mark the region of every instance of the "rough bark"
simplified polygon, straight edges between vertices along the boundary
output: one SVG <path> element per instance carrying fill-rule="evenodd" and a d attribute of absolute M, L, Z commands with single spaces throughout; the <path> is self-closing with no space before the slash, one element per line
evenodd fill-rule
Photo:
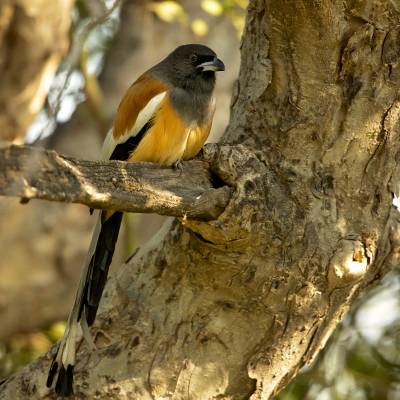
<path fill-rule="evenodd" d="M 358 1 L 307 1 L 255 0 L 250 3 L 242 46 L 242 67 L 233 101 L 230 125 L 225 136 L 226 145 L 206 147 L 205 157 L 223 181 L 234 188 L 230 203 L 215 222 L 169 221 L 158 235 L 109 281 L 98 321 L 93 331 L 98 349 L 91 353 L 83 343 L 78 356 L 76 398 L 141 399 L 270 399 L 296 374 L 300 367 L 314 359 L 359 292 L 378 281 L 397 256 L 398 234 L 392 223 L 392 190 L 400 146 L 400 105 L 398 94 L 400 84 L 399 43 L 399 11 L 394 2 Z M 1 385 L 0 399 L 54 398 L 43 385 L 51 356 L 50 352 Z"/>
<path fill-rule="evenodd" d="M 74 1 L 68 0 L 3 0 L 0 5 L 0 133 L 0 138 L 4 140 L 22 142 L 27 129 L 42 106 L 46 97 L 51 82 L 60 62 L 68 47 L 69 41 L 69 31 L 71 19 L 71 11 Z"/>
<path fill-rule="evenodd" d="M 27 146 L 11 146 L 0 150 L 0 195 L 18 197 L 25 203 L 34 198 L 53 201 L 79 203 L 94 208 L 107 209 L 129 212 L 154 213 L 163 215 L 206 220 L 214 219 L 219 216 L 229 201 L 230 189 L 226 186 L 214 189 L 212 176 L 209 172 L 206 164 L 200 160 L 184 162 L 179 168 L 163 167 L 148 163 L 128 163 L 117 161 L 86 161 L 60 155 L 53 151 L 48 151 Z"/>

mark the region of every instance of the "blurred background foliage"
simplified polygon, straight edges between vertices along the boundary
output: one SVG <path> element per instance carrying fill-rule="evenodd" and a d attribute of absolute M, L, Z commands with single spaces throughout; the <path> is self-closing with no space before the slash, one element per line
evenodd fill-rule
<path fill-rule="evenodd" d="M 130 1 L 110 0 L 76 0 L 72 9 L 69 50 L 62 60 L 50 86 L 44 105 L 26 134 L 25 141 L 56 149 L 75 156 L 97 158 L 101 141 L 108 129 L 120 97 L 137 75 L 177 45 L 186 42 L 204 42 L 215 49 L 228 66 L 227 73 L 218 84 L 219 107 L 210 141 L 217 141 L 228 121 L 230 96 L 239 66 L 239 44 L 244 22 L 247 0 Z M 11 325 L 0 329 L 0 380 L 15 372 L 44 352 L 62 336 L 76 281 L 89 239 L 91 222 L 86 209 L 79 206 L 68 206 L 70 215 L 61 239 L 49 241 L 49 237 L 56 237 L 62 205 L 45 207 L 46 218 L 42 218 L 44 209 L 30 209 L 22 220 L 24 225 L 40 218 L 40 225 L 34 224 L 27 238 L 18 236 L 22 223 L 15 222 L 15 235 L 8 233 L 10 239 L 5 241 L 9 254 L 14 254 L 8 243 L 20 241 L 14 252 L 27 251 L 30 261 L 10 256 L 0 263 L 0 274 L 9 274 L 9 265 L 28 264 L 31 273 L 52 274 L 52 279 L 46 277 L 44 286 L 31 286 L 32 298 L 39 298 L 34 310 L 50 307 L 52 311 L 24 324 L 24 313 L 35 314 L 27 309 L 27 304 L 32 301 L 26 293 L 26 287 L 17 285 L 10 296 L 7 291 L 1 291 L 0 302 L 0 317 Z M 297 378 L 277 397 L 281 400 L 359 400 L 400 399 L 400 279 L 398 274 L 392 273 L 377 287 L 361 299 L 344 320 L 313 364 L 303 368 Z M 157 230 L 164 219 L 158 217 L 128 215 L 125 220 L 125 230 L 115 264 L 119 264 Z M 36 228 L 49 248 L 41 249 L 39 245 L 28 249 L 24 245 L 30 242 Z M 21 214 L 21 206 L 1 201 L 0 212 Z M 22 292 L 29 298 L 19 309 L 12 309 Z M 37 295 L 42 290 L 49 290 L 49 285 L 55 286 L 54 292 L 43 298 Z M 64 239 L 69 229 L 72 239 Z M 17 325 L 13 318 L 6 319 L 16 313 Z M 20 277 L 26 273 L 21 265 Z M 56 304 L 55 298 L 61 298 L 61 304 Z M 61 245 L 65 254 L 59 255 Z M 43 282 L 43 274 L 37 279 Z M 62 286 L 54 285 L 61 280 Z"/>

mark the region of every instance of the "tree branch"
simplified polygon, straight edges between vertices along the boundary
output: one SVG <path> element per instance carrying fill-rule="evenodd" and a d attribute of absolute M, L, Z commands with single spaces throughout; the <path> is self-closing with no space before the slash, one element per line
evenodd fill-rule
<path fill-rule="evenodd" d="M 63 202 L 81 203 L 93 208 L 112 209 L 127 212 L 154 213 L 165 215 L 207 220 L 215 219 L 223 211 L 229 200 L 231 191 L 227 186 L 213 188 L 212 177 L 207 162 L 198 159 L 184 162 L 182 171 L 149 163 L 129 163 L 118 161 L 86 161 L 60 155 L 56 152 L 27 146 L 10 146 L 0 149 L 0 195 L 21 197 L 24 201 L 34 198 Z"/>

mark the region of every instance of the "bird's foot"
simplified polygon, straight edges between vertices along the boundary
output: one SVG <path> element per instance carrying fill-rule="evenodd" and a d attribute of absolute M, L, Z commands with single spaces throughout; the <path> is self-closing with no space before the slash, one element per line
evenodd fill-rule
<path fill-rule="evenodd" d="M 178 159 L 180 160 L 178 160 L 173 164 L 173 168 L 180 171 L 181 174 L 183 170 L 183 165 L 182 160 Z"/>

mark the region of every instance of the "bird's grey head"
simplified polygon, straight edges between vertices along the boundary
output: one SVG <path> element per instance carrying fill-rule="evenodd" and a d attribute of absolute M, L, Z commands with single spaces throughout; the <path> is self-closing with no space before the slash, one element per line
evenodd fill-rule
<path fill-rule="evenodd" d="M 186 44 L 178 47 L 154 68 L 154 72 L 158 74 L 160 78 L 177 87 L 187 90 L 194 90 L 204 92 L 212 92 L 215 85 L 215 71 L 225 71 L 224 63 L 217 57 L 215 52 L 206 46 L 198 44 Z"/>

